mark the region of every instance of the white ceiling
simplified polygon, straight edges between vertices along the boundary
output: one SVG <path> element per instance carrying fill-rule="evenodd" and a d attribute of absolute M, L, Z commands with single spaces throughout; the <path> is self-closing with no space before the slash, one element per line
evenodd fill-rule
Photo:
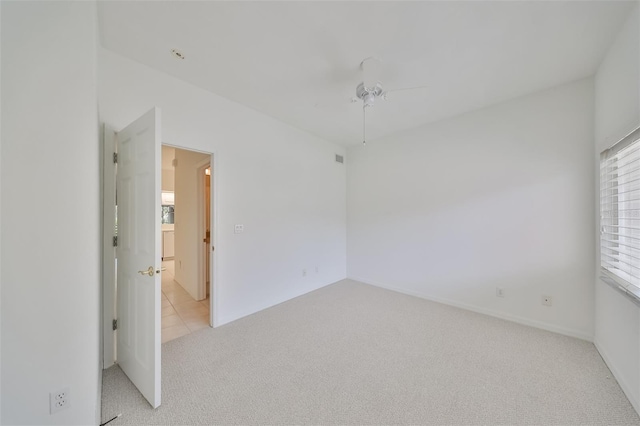
<path fill-rule="evenodd" d="M 368 140 L 592 75 L 636 1 L 579 1 L 359 2 L 187 2 L 181 1 L 127 2 L 101 1 L 99 7 L 101 40 L 104 47 L 327 139 L 346 145 L 360 143 L 362 139 L 362 103 L 349 103 L 361 78 L 358 65 L 364 58 L 375 56 L 382 61 L 384 89 L 425 85 L 429 88 L 411 92 L 401 92 L 367 110 L 367 136 Z M 174 59 L 169 52 L 178 47 L 186 56 L 185 60 Z"/>

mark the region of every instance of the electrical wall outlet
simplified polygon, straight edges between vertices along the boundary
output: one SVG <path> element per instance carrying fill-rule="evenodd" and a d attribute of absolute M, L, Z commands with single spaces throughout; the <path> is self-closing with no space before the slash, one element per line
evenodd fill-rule
<path fill-rule="evenodd" d="M 504 289 L 499 287 L 497 287 L 496 290 L 496 296 L 499 297 L 504 297 Z"/>
<path fill-rule="evenodd" d="M 56 413 L 62 410 L 68 409 L 70 406 L 70 392 L 69 388 L 65 388 L 60 390 L 50 393 L 50 414 Z"/>
<path fill-rule="evenodd" d="M 552 297 L 550 296 L 543 295 L 541 301 L 542 305 L 547 306 L 552 306 Z"/>

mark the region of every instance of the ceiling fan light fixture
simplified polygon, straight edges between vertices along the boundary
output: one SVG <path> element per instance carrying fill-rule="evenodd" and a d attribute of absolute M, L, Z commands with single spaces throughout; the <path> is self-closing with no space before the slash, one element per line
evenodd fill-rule
<path fill-rule="evenodd" d="M 373 106 L 373 105 L 375 101 L 375 94 L 373 93 L 368 93 L 363 97 L 364 107 L 368 107 Z"/>
<path fill-rule="evenodd" d="M 365 147 L 367 143 L 366 132 L 366 112 L 369 107 L 373 107 L 377 98 L 385 100 L 390 92 L 408 91 L 426 88 L 428 86 L 420 86 L 400 88 L 388 90 L 384 90 L 380 78 L 380 70 L 381 62 L 378 58 L 370 57 L 363 60 L 360 65 L 362 81 L 356 86 L 356 97 L 350 100 L 351 103 L 357 103 L 359 99 L 362 103 L 363 120 L 362 123 L 362 142 Z"/>
<path fill-rule="evenodd" d="M 364 102 L 365 106 L 372 106 L 376 98 L 381 96 L 383 92 L 382 85 L 378 83 L 371 89 L 365 87 L 364 83 L 360 83 L 356 89 L 356 96 Z"/>

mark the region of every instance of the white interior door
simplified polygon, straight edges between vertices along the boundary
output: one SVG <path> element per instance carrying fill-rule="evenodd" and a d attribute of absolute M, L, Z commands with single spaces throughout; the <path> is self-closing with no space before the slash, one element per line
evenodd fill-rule
<path fill-rule="evenodd" d="M 161 264 L 161 174 L 160 110 L 154 108 L 117 134 L 117 217 L 118 239 L 117 252 L 117 305 L 118 319 L 117 342 L 117 361 L 124 372 L 154 408 L 161 404 L 161 282 L 160 274 Z"/>

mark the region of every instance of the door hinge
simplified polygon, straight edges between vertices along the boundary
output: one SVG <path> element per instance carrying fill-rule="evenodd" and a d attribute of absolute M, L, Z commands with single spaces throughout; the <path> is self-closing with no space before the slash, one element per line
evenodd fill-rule
<path fill-rule="evenodd" d="M 118 323 L 117 319 L 113 319 L 112 322 L 112 328 L 114 331 L 118 329 L 117 328 Z"/>
<path fill-rule="evenodd" d="M 118 238 L 117 236 L 113 236 L 113 241 L 112 239 L 113 245 L 113 247 L 117 247 L 118 245 Z"/>
<path fill-rule="evenodd" d="M 116 164 L 118 163 L 118 154 L 114 152 L 113 155 L 113 163 Z"/>

